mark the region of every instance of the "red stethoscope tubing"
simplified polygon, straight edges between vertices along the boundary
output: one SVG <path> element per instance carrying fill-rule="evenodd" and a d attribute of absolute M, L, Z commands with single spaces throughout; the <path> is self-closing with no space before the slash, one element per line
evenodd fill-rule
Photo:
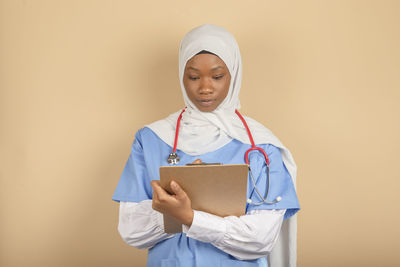
<path fill-rule="evenodd" d="M 255 146 L 255 144 L 252 135 L 248 126 L 247 123 L 243 117 L 238 111 L 239 110 L 235 110 L 235 113 L 238 115 L 242 122 L 245 127 L 249 137 L 252 147 L 245 152 L 245 161 L 249 166 L 249 160 L 248 155 L 250 151 L 256 150 L 260 151 L 264 156 L 266 161 L 267 166 L 269 166 L 269 159 L 266 153 L 262 148 Z"/>
<path fill-rule="evenodd" d="M 175 136 L 173 149 L 173 153 L 176 153 L 176 149 L 177 145 L 179 132 L 180 122 L 182 118 L 182 114 L 185 112 L 186 108 L 186 106 L 181 112 L 177 120 Z"/>

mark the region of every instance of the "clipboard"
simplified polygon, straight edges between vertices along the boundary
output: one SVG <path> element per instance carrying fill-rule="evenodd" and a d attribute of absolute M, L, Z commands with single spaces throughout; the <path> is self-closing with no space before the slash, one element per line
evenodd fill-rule
<path fill-rule="evenodd" d="M 177 182 L 187 194 L 191 200 L 192 209 L 203 211 L 223 217 L 230 216 L 240 216 L 245 214 L 247 192 L 248 164 L 217 165 L 200 163 L 202 164 L 192 164 L 185 166 L 164 166 L 160 167 L 160 184 L 167 192 L 171 193 L 170 182 L 173 180 Z M 177 233 L 182 232 L 182 224 L 170 216 L 164 215 L 164 229 L 166 233 Z"/>

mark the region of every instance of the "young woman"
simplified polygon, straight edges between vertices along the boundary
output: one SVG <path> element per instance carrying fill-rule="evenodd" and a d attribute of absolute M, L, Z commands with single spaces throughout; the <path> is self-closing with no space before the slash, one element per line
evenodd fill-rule
<path fill-rule="evenodd" d="M 240 90 L 242 70 L 239 48 L 233 36 L 222 28 L 214 25 L 204 25 L 194 29 L 185 35 L 181 43 L 179 54 L 179 77 L 186 108 L 173 114 L 166 118 L 146 126 L 137 132 L 132 146 L 131 153 L 114 194 L 113 200 L 120 202 L 119 231 L 126 243 L 141 249 L 148 249 L 148 266 L 267 266 L 266 256 L 270 254 L 278 239 L 282 224 L 299 210 L 299 206 L 294 185 L 296 174 L 296 166 L 290 153 L 268 129 L 249 117 L 242 118 L 238 110 L 240 106 L 238 95 Z M 239 217 L 234 216 L 222 217 L 192 209 L 190 199 L 177 183 L 172 182 L 171 187 L 175 194 L 171 196 L 159 186 L 159 166 L 166 166 L 177 156 L 179 160 L 176 165 L 184 165 L 196 160 L 206 162 L 220 162 L 224 164 L 245 164 L 245 153 L 252 145 L 252 138 L 256 145 L 266 151 L 269 167 L 261 151 L 252 151 L 249 155 L 250 166 L 256 187 L 249 177 L 247 195 L 250 200 L 246 205 L 246 215 Z M 295 237 L 292 237 L 295 223 L 286 228 L 276 257 L 272 261 L 271 266 L 295 266 Z M 183 224 L 183 234 L 165 234 L 162 214 L 166 214 L 174 217 Z M 262 199 L 268 191 L 267 200 Z M 172 148 L 177 144 L 176 151 Z"/>

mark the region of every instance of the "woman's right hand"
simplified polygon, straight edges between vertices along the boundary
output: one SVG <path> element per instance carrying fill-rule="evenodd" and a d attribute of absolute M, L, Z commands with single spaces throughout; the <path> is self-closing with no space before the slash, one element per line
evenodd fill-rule
<path fill-rule="evenodd" d="M 190 227 L 192 223 L 194 214 L 193 210 L 191 206 L 191 201 L 184 190 L 174 181 L 171 181 L 170 185 L 172 190 L 174 194 L 171 195 L 160 186 L 160 181 L 156 180 L 151 181 L 151 185 L 153 189 L 153 194 L 152 207 L 153 209 L 162 213 L 173 217 L 183 224 L 184 224 Z"/>
<path fill-rule="evenodd" d="M 160 186 L 160 181 L 154 180 L 150 182 L 153 189 L 153 193 L 152 208 L 155 210 L 167 215 L 175 217 L 179 221 L 183 224 L 190 226 L 192 222 L 194 213 L 191 207 L 191 201 L 184 190 L 173 180 L 170 185 L 172 190 L 174 194 L 171 195 Z M 197 164 L 201 164 L 203 162 L 199 159 L 197 159 L 191 163 Z"/>

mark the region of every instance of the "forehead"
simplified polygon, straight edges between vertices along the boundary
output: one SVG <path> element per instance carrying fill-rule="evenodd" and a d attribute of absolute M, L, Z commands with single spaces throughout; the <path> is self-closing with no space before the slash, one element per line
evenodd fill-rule
<path fill-rule="evenodd" d="M 213 54 L 207 54 L 197 54 L 187 61 L 185 68 L 186 69 L 190 67 L 196 67 L 194 68 L 201 67 L 210 67 L 214 68 L 219 66 L 223 68 L 227 68 L 226 64 L 225 63 L 222 59 L 217 56 Z"/>

